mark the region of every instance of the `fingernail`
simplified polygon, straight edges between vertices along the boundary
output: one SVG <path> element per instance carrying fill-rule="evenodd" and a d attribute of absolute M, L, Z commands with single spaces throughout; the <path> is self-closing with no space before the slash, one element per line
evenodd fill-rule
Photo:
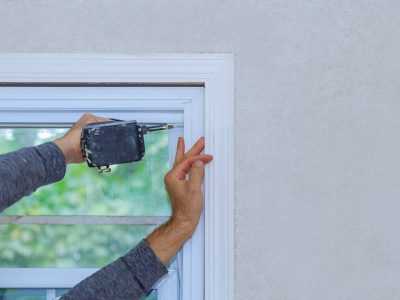
<path fill-rule="evenodd" d="M 203 167 L 204 165 L 205 164 L 201 161 L 199 160 L 195 162 L 194 165 L 194 166 L 199 167 Z"/>

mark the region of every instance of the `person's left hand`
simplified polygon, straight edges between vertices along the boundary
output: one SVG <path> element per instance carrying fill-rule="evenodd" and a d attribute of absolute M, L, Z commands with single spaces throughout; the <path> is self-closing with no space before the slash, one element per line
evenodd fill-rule
<path fill-rule="evenodd" d="M 55 140 L 54 143 L 60 148 L 64 155 L 66 163 L 83 163 L 84 159 L 80 146 L 80 138 L 83 127 L 90 123 L 102 122 L 106 121 L 110 121 L 110 119 L 105 118 L 92 115 L 86 113 L 78 120 L 70 130 L 66 133 L 64 137 Z"/>
<path fill-rule="evenodd" d="M 208 154 L 201 154 L 205 145 L 205 138 L 200 138 L 190 150 L 185 153 L 185 147 L 183 138 L 179 138 L 174 166 L 167 174 L 164 179 L 167 192 L 170 198 L 172 210 L 172 214 L 171 218 L 152 233 L 146 239 L 150 247 L 159 259 L 166 265 L 177 252 L 183 246 L 184 242 L 190 238 L 198 225 L 203 208 L 203 193 L 201 188 L 204 176 L 204 171 L 205 165 L 212 161 L 213 156 Z"/>
<path fill-rule="evenodd" d="M 190 150 L 185 153 L 185 145 L 184 140 L 181 136 L 178 141 L 175 160 L 173 168 L 167 173 L 164 179 L 166 189 L 170 199 L 172 210 L 171 220 L 176 222 L 185 224 L 185 228 L 191 231 L 190 236 L 197 227 L 203 208 L 203 193 L 201 188 L 204 176 L 204 171 L 205 165 L 212 161 L 213 156 L 208 154 L 201 154 L 205 146 L 205 140 L 203 136 L 196 142 Z"/>

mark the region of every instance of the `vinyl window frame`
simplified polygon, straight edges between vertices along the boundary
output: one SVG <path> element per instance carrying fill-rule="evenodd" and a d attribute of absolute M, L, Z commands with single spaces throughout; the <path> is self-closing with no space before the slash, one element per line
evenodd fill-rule
<path fill-rule="evenodd" d="M 175 128 L 169 131 L 169 161 L 171 166 L 175 155 L 178 136 L 184 136 L 189 146 L 192 142 L 191 138 L 203 135 L 204 129 L 202 119 L 204 92 L 203 87 L 70 87 L 3 87 L 0 94 L 0 127 L 68 127 L 85 112 L 94 113 L 119 119 L 136 120 L 140 123 L 154 123 L 185 124 L 184 128 Z M 0 268 L 0 288 L 41 288 L 47 290 L 47 299 L 54 299 L 57 288 L 71 288 L 79 282 L 97 271 L 97 268 Z M 158 225 L 164 222 L 169 218 L 153 216 L 65 216 L 0 216 L 0 224 L 79 224 L 83 226 L 87 224 L 119 224 Z M 177 277 L 185 270 L 186 274 L 200 274 L 202 267 L 196 259 L 198 269 L 194 270 L 191 263 L 183 263 L 186 257 L 191 256 L 190 249 L 185 249 L 179 253 L 177 258 L 180 263 L 174 265 L 181 270 L 172 269 L 154 287 L 160 300 L 174 300 L 179 299 L 179 282 L 182 282 L 182 291 L 186 288 L 185 282 L 192 282 L 188 275 L 185 279 Z M 193 249 L 199 249 L 204 248 L 203 230 L 201 226 L 190 242 L 194 244 Z M 199 290 L 200 283 L 197 279 L 190 288 Z"/>
<path fill-rule="evenodd" d="M 214 161 L 206 168 L 205 185 L 205 209 L 199 228 L 204 231 L 199 233 L 183 247 L 189 255 L 183 257 L 183 265 L 191 266 L 188 270 L 203 270 L 202 272 L 184 271 L 183 275 L 185 284 L 182 288 L 182 299 L 232 299 L 234 288 L 234 261 L 233 248 L 234 244 L 233 211 L 234 207 L 233 188 L 234 168 L 233 117 L 234 113 L 233 100 L 233 56 L 229 54 L 206 54 L 134 55 L 106 55 L 2 54 L 0 58 L 0 85 L 15 86 L 27 85 L 84 86 L 204 86 L 204 113 L 200 114 L 204 127 L 204 135 L 207 139 L 205 152 L 214 154 Z M 196 236 L 204 241 L 202 248 L 196 247 Z M 194 139 L 194 135 L 185 138 Z"/>

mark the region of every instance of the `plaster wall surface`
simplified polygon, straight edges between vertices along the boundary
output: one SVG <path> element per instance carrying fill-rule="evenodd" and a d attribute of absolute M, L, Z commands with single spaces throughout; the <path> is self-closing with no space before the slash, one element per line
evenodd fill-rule
<path fill-rule="evenodd" d="M 0 53 L 75 53 L 235 53 L 235 149 L 236 153 L 235 204 L 235 299 L 400 299 L 400 100 L 400 2 L 392 0 L 372 1 L 347 0 L 217 1 L 156 0 L 152 1 L 93 0 L 89 1 L 33 0 L 0 0 Z"/>

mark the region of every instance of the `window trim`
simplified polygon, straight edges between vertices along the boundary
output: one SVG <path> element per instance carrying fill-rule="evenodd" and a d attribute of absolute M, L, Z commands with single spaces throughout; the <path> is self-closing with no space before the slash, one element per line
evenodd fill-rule
<path fill-rule="evenodd" d="M 204 108 L 204 87 L 108 87 L 99 91 L 99 86 L 92 87 L 74 87 L 51 89 L 47 87 L 10 87 L 3 89 L 0 95 L 0 127 L 29 126 L 42 128 L 44 119 L 48 125 L 60 124 L 65 126 L 70 125 L 85 112 L 102 112 L 104 116 L 120 119 L 135 119 L 141 124 L 148 122 L 152 123 L 165 122 L 171 124 L 177 124 L 184 123 L 184 128 L 178 127 L 168 131 L 169 163 L 173 165 L 178 137 L 184 135 L 187 145 L 193 144 L 194 140 L 204 134 L 204 126 L 201 118 Z M 199 259 L 191 253 L 195 250 L 204 249 L 204 241 L 201 233 L 203 229 L 199 229 L 178 254 L 178 260 L 173 264 L 179 269 L 179 273 L 172 269 L 152 288 L 157 291 L 159 300 L 174 300 L 178 299 L 179 292 L 194 291 L 198 294 L 202 293 L 204 283 L 199 275 L 204 273 L 204 260 Z M 97 268 L 43 268 L 0 268 L 0 287 L 9 288 L 45 288 L 49 293 L 59 288 L 71 288 L 79 282 L 98 270 Z M 140 223 L 144 225 L 162 223 L 167 218 L 158 216 L 149 217 L 127 216 L 93 216 L 89 215 L 77 216 L 14 216 L 0 215 L 0 224 L 136 224 Z M 187 274 L 184 278 L 180 278 L 183 283 L 180 290 L 177 278 L 183 273 Z M 168 286 L 174 290 L 168 290 L 164 285 Z"/>
<path fill-rule="evenodd" d="M 205 188 L 204 234 L 205 244 L 205 275 L 201 275 L 204 279 L 204 297 L 193 291 L 184 291 L 183 299 L 229 300 L 234 298 L 234 121 L 234 105 L 233 54 L 172 54 L 140 55 L 44 54 L 1 54 L 0 59 L 0 85 L 15 84 L 41 83 L 66 84 L 83 84 L 87 85 L 99 83 L 112 84 L 120 83 L 141 85 L 204 85 L 205 90 L 204 117 L 204 133 L 207 142 L 205 151 L 214 155 L 214 162 L 206 169 Z"/>

